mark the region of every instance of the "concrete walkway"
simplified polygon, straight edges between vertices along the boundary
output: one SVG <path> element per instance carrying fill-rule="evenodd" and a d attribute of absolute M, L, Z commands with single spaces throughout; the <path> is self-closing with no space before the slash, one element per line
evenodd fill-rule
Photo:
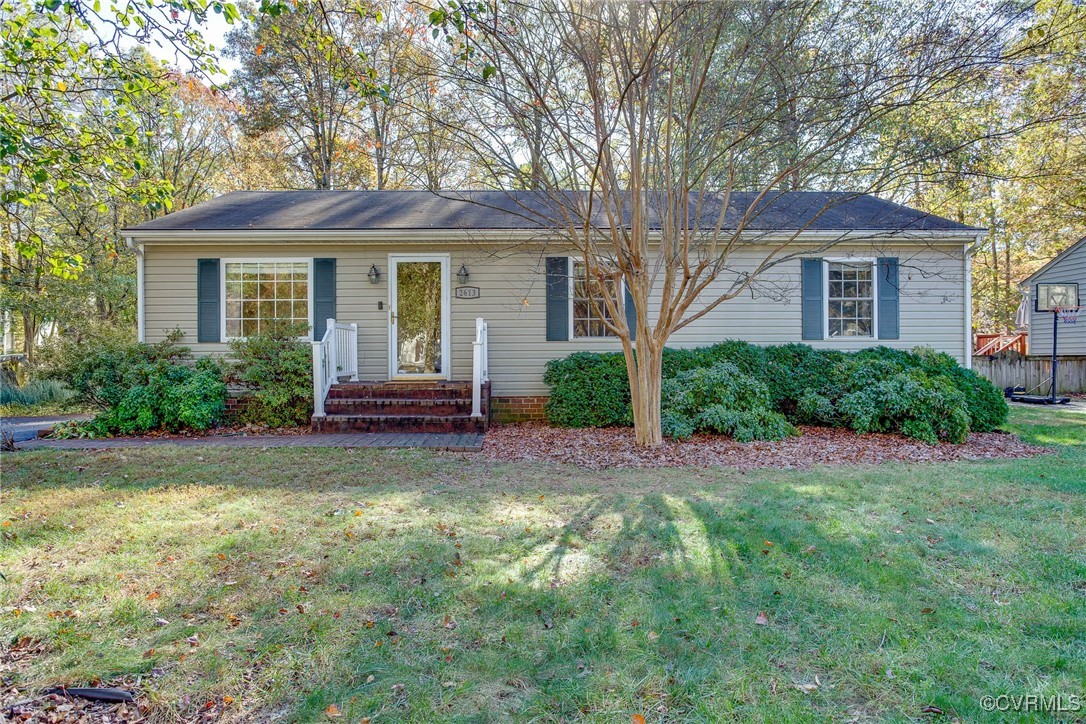
<path fill-rule="evenodd" d="M 484 435 L 477 433 L 356 433 L 352 434 L 265 435 L 232 435 L 196 437 L 125 438 L 55 440 L 35 439 L 21 442 L 16 445 L 20 450 L 35 449 L 84 450 L 151 447 L 169 445 L 189 447 L 272 448 L 290 447 L 309 448 L 423 448 L 459 452 L 479 452 L 482 448 Z"/>
<path fill-rule="evenodd" d="M 49 432 L 57 423 L 73 420 L 89 420 L 91 415 L 63 415 L 40 417 L 8 417 L 0 418 L 0 426 L 6 429 L 11 429 L 16 442 L 35 439 L 39 436 L 39 432 Z"/>

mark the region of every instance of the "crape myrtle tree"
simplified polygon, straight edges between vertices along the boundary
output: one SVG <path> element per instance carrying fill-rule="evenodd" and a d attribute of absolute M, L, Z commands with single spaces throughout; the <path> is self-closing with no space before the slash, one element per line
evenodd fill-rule
<path fill-rule="evenodd" d="M 493 127 L 458 128 L 463 148 L 477 153 L 493 187 L 537 190 L 520 209 L 580 258 L 591 286 L 593 313 L 621 343 L 629 376 L 637 444 L 659 446 L 662 354 L 670 336 L 748 289 L 767 271 L 806 252 L 821 251 L 847 237 L 841 236 L 798 248 L 799 228 L 769 228 L 767 209 L 782 190 L 847 188 L 861 193 L 884 188 L 924 155 L 941 151 L 899 143 L 889 155 L 878 153 L 883 131 L 914 108 L 940 103 L 1014 63 L 1036 41 L 1020 37 L 1030 11 L 1017 4 L 837 2 L 572 2 L 537 0 L 444 6 L 434 11 L 436 21 L 454 12 L 467 19 L 455 26 L 447 24 L 451 82 L 501 114 Z M 765 252 L 748 273 L 735 273 L 728 262 L 742 246 Z M 634 329 L 628 325 L 622 281 L 636 312 Z M 827 208 L 806 215 L 811 223 Z"/>

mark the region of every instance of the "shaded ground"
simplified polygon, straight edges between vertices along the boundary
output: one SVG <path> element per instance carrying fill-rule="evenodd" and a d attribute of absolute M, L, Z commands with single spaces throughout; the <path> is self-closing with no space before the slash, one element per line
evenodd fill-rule
<path fill-rule="evenodd" d="M 770 442 L 738 443 L 729 438 L 705 435 L 682 442 L 668 442 L 659 450 L 646 450 L 635 445 L 633 431 L 628 428 L 578 429 L 551 428 L 541 423 L 495 427 L 489 432 L 483 446 L 484 456 L 495 461 L 541 461 L 571 464 L 595 470 L 619 466 L 654 468 L 727 466 L 742 470 L 765 468 L 805 469 L 817 465 L 877 464 L 887 462 L 934 462 L 1032 457 L 1052 450 L 1024 442 L 1014 435 L 999 433 L 973 433 L 964 445 L 946 444 L 931 445 L 897 435 L 881 434 L 858 435 L 848 430 L 817 427 L 801 427 L 801 436 Z"/>
<path fill-rule="evenodd" d="M 0 700 L 9 705 L 48 686 L 126 683 L 136 691 L 150 721 L 434 720 L 630 721 L 635 712 L 650 721 L 909 721 L 922 719 L 988 721 L 981 697 L 999 695 L 1083 696 L 1086 665 L 1086 421 L 1075 413 L 1015 409 L 1012 420 L 1030 442 L 1056 451 L 1030 459 L 843 466 L 803 470 L 691 468 L 589 470 L 546 462 L 504 463 L 469 454 L 344 449 L 192 450 L 174 447 L 84 452 L 41 450 L 5 455 L 0 523 Z"/>
<path fill-rule="evenodd" d="M 211 447 L 238 448 L 278 448 L 287 447 L 310 448 L 421 448 L 460 452 L 476 452 L 482 449 L 483 435 L 479 433 L 329 433 L 317 434 L 296 432 L 289 434 L 215 434 L 179 436 L 164 434 L 130 437 L 55 440 L 49 439 L 35 439 L 19 444 L 19 449 L 92 450 L 164 447 L 204 448 Z"/>

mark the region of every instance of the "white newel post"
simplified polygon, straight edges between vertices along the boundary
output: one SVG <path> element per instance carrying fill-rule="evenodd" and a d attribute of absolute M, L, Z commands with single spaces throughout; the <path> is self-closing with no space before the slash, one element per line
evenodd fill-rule
<path fill-rule="evenodd" d="M 349 354 L 351 362 L 351 368 L 352 372 L 351 381 L 355 382 L 359 381 L 358 370 L 359 372 L 358 359 L 358 327 L 357 323 L 350 323 L 352 344 L 350 346 Z"/>
<path fill-rule="evenodd" d="M 336 345 L 337 344 L 336 323 L 334 319 L 330 318 L 326 320 L 326 335 L 328 339 L 328 372 L 330 376 L 330 382 L 335 383 L 338 378 L 338 351 Z"/>
<path fill-rule="evenodd" d="M 318 341 L 312 342 L 313 360 L 313 380 L 314 402 L 314 416 L 321 417 L 325 417 L 324 404 L 324 386 L 323 373 L 324 367 L 322 357 L 322 342 Z"/>
<path fill-rule="evenodd" d="M 473 344 L 472 410 L 471 418 L 482 418 L 481 396 L 483 383 L 488 379 L 487 362 L 487 326 L 483 318 L 476 318 L 476 338 Z"/>

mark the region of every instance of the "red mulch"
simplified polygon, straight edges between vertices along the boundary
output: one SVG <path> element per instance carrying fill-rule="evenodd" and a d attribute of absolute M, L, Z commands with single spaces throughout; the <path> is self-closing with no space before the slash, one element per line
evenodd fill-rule
<path fill-rule="evenodd" d="M 545 461 L 571 464 L 590 469 L 621 467 L 655 468 L 692 466 L 697 467 L 724 466 L 744 470 L 763 468 L 802 469 L 817 465 L 872 464 L 887 462 L 945 462 L 957 460 L 1006 459 L 1026 458 L 1053 452 L 1050 448 L 1026 444 L 1014 435 L 998 433 L 972 433 L 965 444 L 928 444 L 893 434 L 857 434 L 848 430 L 806 426 L 800 427 L 801 436 L 777 442 L 738 443 L 729 437 L 701 435 L 684 442 L 666 441 L 661 448 L 650 450 L 635 447 L 632 428 L 576 429 L 556 428 L 540 423 L 493 426 L 485 438 L 482 455 L 494 461 Z"/>

